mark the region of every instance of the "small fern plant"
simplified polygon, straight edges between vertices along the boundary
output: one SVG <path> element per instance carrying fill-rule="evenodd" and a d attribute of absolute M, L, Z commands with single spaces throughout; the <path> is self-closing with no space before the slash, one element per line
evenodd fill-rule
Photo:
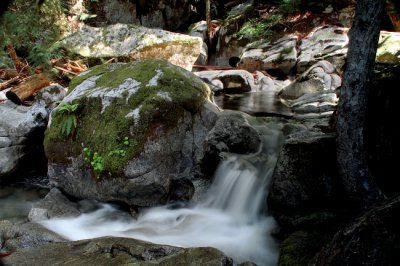
<path fill-rule="evenodd" d="M 56 103 L 59 103 L 58 109 L 57 109 L 60 114 L 62 114 L 62 119 L 60 131 L 61 134 L 66 136 L 67 137 L 71 136 L 72 134 L 75 130 L 77 126 L 77 117 L 75 113 L 80 105 L 78 103 L 74 104 L 65 102 L 64 101 L 60 101 Z"/>

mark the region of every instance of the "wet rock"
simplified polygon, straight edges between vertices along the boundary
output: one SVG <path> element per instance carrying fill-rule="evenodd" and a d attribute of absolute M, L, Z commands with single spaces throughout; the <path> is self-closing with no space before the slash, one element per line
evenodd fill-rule
<path fill-rule="evenodd" d="M 34 223 L 22 223 L 14 224 L 9 221 L 2 220 L 4 221 L 0 221 L 0 253 L 11 253 L 17 250 L 25 248 L 29 249 L 35 247 L 42 246 L 51 243 L 67 241 L 65 239 L 53 232 L 46 229 L 38 224 Z"/>
<path fill-rule="evenodd" d="M 110 237 L 104 237 L 91 240 L 83 240 L 74 242 L 51 244 L 41 247 L 18 250 L 5 258 L 4 263 L 11 265 L 22 265 L 29 261 L 40 261 L 41 264 L 46 265 L 123 265 L 127 264 L 144 265 L 156 264 L 169 265 L 217 265 L 226 266 L 233 265 L 232 260 L 216 249 L 207 247 L 191 248 L 182 248 L 163 245 L 158 245 L 133 239 Z"/>
<path fill-rule="evenodd" d="M 33 205 L 29 213 L 28 218 L 29 221 L 35 222 L 52 218 L 57 218 L 77 216 L 81 214 L 79 207 L 77 203 L 72 202 L 66 198 L 60 190 L 56 188 L 52 188 L 45 198 L 38 202 Z"/>
<path fill-rule="evenodd" d="M 205 144 L 205 154 L 201 164 L 205 172 L 213 173 L 220 161 L 224 153 L 226 152 L 243 154 L 257 152 L 261 144 L 261 140 L 258 131 L 251 126 L 249 124 L 244 113 L 232 111 L 224 111 L 212 129 L 207 136 Z"/>

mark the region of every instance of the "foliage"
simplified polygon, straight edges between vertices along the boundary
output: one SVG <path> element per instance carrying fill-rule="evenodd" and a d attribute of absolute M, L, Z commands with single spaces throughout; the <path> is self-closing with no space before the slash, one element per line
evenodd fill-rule
<path fill-rule="evenodd" d="M 51 59 L 55 52 L 50 48 L 53 43 L 61 37 L 62 33 L 66 31 L 67 26 L 64 22 L 65 13 L 68 8 L 68 4 L 67 0 L 46 0 L 40 7 L 36 5 L 36 1 L 14 0 L 8 11 L 4 12 L 0 22 L 0 50 L 3 50 L 6 45 L 12 44 L 19 56 L 24 57 L 29 56 L 28 60 L 32 60 L 35 65 L 43 64 L 47 59 Z"/>
<path fill-rule="evenodd" d="M 299 6 L 301 2 L 301 0 L 281 0 L 280 5 L 279 3 L 279 8 L 280 12 L 288 14 L 294 13 L 299 10 Z"/>
<path fill-rule="evenodd" d="M 282 15 L 277 14 L 273 14 L 265 19 L 260 19 L 254 18 L 247 21 L 236 34 L 236 36 L 239 40 L 243 39 L 247 39 L 251 41 L 256 40 L 262 38 L 267 38 L 271 36 L 273 32 L 272 28 L 282 22 Z"/>
<path fill-rule="evenodd" d="M 84 161 L 88 163 L 95 173 L 97 179 L 101 179 L 100 178 L 103 173 L 105 169 L 105 158 L 102 156 L 97 152 L 92 152 L 88 147 L 84 147 L 86 148 L 83 148 L 84 157 Z M 116 156 L 119 157 L 125 157 L 127 154 L 127 150 L 123 148 L 119 147 L 110 151 L 107 155 L 107 159 L 111 159 Z M 126 147 L 125 148 L 129 147 L 130 143 L 128 137 L 125 137 L 122 142 L 121 145 Z M 110 171 L 108 175 L 111 175 Z"/>
<path fill-rule="evenodd" d="M 41 66 L 45 68 L 46 68 L 50 67 L 50 63 L 52 59 L 59 59 L 63 57 L 64 57 L 64 53 L 58 47 L 54 46 L 47 47 L 43 45 L 39 44 L 33 46 L 28 55 L 27 60 L 31 63 L 33 67 Z"/>
<path fill-rule="evenodd" d="M 84 148 L 83 149 L 85 162 L 89 163 L 94 172 L 95 172 L 97 179 L 99 179 L 104 170 L 104 158 L 101 156 L 96 152 L 94 152 L 92 153 L 90 149 L 86 147 Z"/>
<path fill-rule="evenodd" d="M 57 102 L 60 104 L 57 110 L 57 112 L 58 112 L 63 115 L 63 118 L 61 126 L 61 134 L 66 136 L 67 137 L 71 135 L 73 133 L 77 126 L 77 118 L 75 113 L 77 110 L 79 106 L 79 104 L 71 104 L 66 102 L 60 101 L 62 102 Z"/>

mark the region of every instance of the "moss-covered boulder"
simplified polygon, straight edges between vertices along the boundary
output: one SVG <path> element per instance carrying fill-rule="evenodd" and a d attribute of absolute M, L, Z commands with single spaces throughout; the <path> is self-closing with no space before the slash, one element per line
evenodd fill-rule
<path fill-rule="evenodd" d="M 218 116 L 218 108 L 210 102 L 210 89 L 201 79 L 181 68 L 162 60 L 149 60 L 123 64 L 113 64 L 96 66 L 72 80 L 70 87 L 71 91 L 60 105 L 51 113 L 51 122 L 45 134 L 45 151 L 49 161 L 49 175 L 52 183 L 68 194 L 78 198 L 94 199 L 102 201 L 117 201 L 138 206 L 152 206 L 163 203 L 168 199 L 172 180 L 193 176 L 196 161 L 204 154 L 203 143 L 209 130 L 213 127 Z"/>

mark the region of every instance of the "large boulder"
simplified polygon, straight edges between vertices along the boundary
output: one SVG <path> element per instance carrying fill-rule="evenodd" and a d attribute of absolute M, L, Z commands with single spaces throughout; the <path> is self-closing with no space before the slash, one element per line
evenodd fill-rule
<path fill-rule="evenodd" d="M 174 33 L 159 29 L 152 29 L 132 24 L 115 24 L 110 26 L 95 28 L 97 27 L 84 26 L 78 31 L 68 36 L 59 42 L 58 45 L 72 52 L 85 57 L 101 59 L 114 58 L 124 61 L 129 61 L 141 59 L 150 59 L 154 58 L 161 59 L 165 59 L 174 64 L 190 70 L 202 51 L 203 42 L 201 38 L 177 33 Z"/>
<path fill-rule="evenodd" d="M 287 137 L 281 149 L 273 175 L 268 200 L 269 209 L 274 215 L 282 226 L 284 230 L 291 230 L 299 221 L 295 219 L 315 213 L 330 209 L 336 198 L 340 190 L 338 176 L 335 169 L 335 135 L 310 130 L 303 126 L 294 124 L 288 124 L 283 129 Z"/>
<path fill-rule="evenodd" d="M 16 105 L 10 101 L 0 104 L 0 167 L 0 181 L 11 178 L 24 175 L 45 174 L 46 170 L 46 159 L 44 155 L 42 143 L 48 118 L 48 114 L 44 106 L 35 105 L 31 107 L 25 106 L 20 106 Z"/>
<path fill-rule="evenodd" d="M 400 230 L 398 226 L 400 222 L 400 197 L 396 196 L 380 204 L 346 226 L 337 233 L 328 245 L 326 245 L 316 258 L 314 265 L 320 266 L 353 265 L 369 265 L 373 266 L 384 265 L 397 265 L 400 259 Z"/>
<path fill-rule="evenodd" d="M 170 192 L 172 179 L 190 178 L 198 160 L 204 152 L 203 144 L 208 133 L 215 124 L 219 111 L 210 101 L 211 90 L 201 79 L 181 68 L 162 60 L 149 60 L 123 64 L 101 65 L 93 68 L 79 76 L 71 82 L 71 92 L 64 100 L 65 104 L 53 110 L 51 117 L 51 123 L 45 134 L 45 149 L 49 162 L 49 175 L 52 184 L 70 195 L 82 199 L 94 199 L 102 201 L 117 201 L 139 206 L 154 206 L 165 202 Z M 77 119 L 76 127 L 69 130 L 67 135 L 63 129 L 69 119 Z M 74 112 L 64 113 L 59 109 L 74 105 L 79 106 Z"/>
<path fill-rule="evenodd" d="M 137 265 L 213 265 L 228 266 L 233 265 L 232 260 L 221 252 L 214 248 L 209 247 L 185 248 L 154 244 L 133 239 L 110 237 L 105 237 L 89 240 L 84 240 L 73 242 L 49 244 L 43 247 L 20 249 L 4 259 L 5 265 L 26 265 L 28 261 L 36 261 L 43 265 Z"/>

